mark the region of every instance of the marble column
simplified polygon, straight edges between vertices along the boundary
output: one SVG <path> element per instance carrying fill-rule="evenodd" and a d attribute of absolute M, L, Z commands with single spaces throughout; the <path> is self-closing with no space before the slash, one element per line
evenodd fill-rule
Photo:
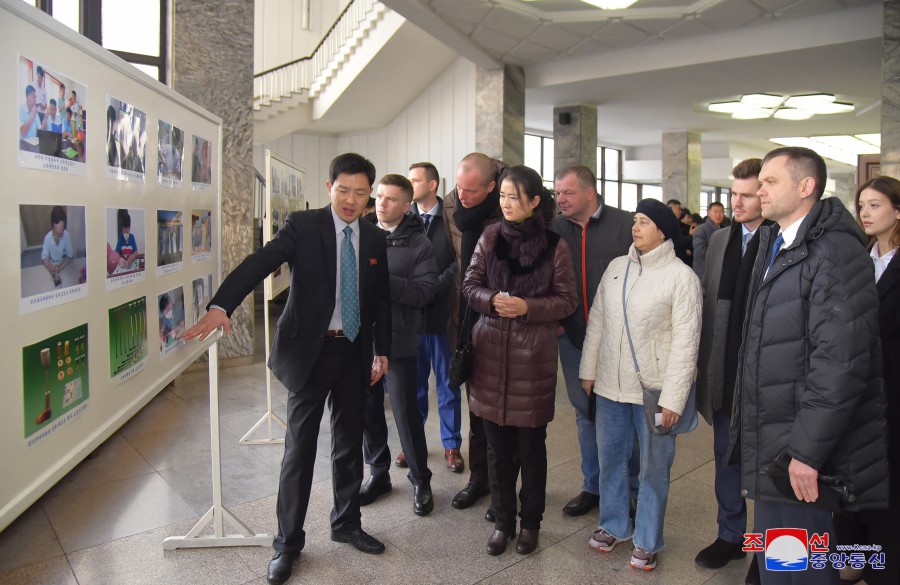
<path fill-rule="evenodd" d="M 835 182 L 834 196 L 842 201 L 854 217 L 856 216 L 854 205 L 857 179 L 855 173 L 831 173 L 830 178 Z"/>
<path fill-rule="evenodd" d="M 525 75 L 522 68 L 508 65 L 501 68 L 489 70 L 476 67 L 476 150 L 503 161 L 509 165 L 523 164 L 524 158 Z"/>
<path fill-rule="evenodd" d="M 253 166 L 252 140 L 253 136 L 252 102 L 254 45 L 254 3 L 241 0 L 174 0 L 172 31 L 172 85 L 175 90 L 223 119 L 222 170 L 222 233 L 221 252 L 223 276 L 228 274 L 243 258 L 252 252 Z M 251 293 L 231 318 L 232 334 L 220 341 L 220 354 L 227 364 L 235 365 L 252 362 L 254 350 L 253 299 Z"/>
<path fill-rule="evenodd" d="M 893 0 L 885 0 L 883 16 L 882 83 L 881 128 L 881 153 L 880 174 L 900 178 L 900 2 Z"/>
<path fill-rule="evenodd" d="M 701 168 L 701 148 L 700 133 L 695 131 L 682 131 L 680 132 L 667 132 L 662 134 L 662 178 L 663 200 L 677 199 L 693 213 L 698 213 L 700 208 Z"/>
<path fill-rule="evenodd" d="M 555 107 L 553 111 L 554 165 L 554 174 L 565 167 L 576 164 L 588 167 L 596 176 L 598 175 L 597 160 L 598 135 L 597 124 L 597 107 L 588 105 L 574 105 L 576 106 Z"/>

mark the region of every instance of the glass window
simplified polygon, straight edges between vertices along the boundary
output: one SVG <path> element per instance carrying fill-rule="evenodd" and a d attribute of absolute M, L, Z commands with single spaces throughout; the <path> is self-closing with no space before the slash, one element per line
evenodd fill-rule
<path fill-rule="evenodd" d="M 101 17 L 103 46 L 108 49 L 158 57 L 160 52 L 160 0 L 143 0 L 139 3 L 132 0 L 103 0 Z M 54 0 L 54 14 L 56 11 L 56 3 L 60 0 Z"/>
<path fill-rule="evenodd" d="M 633 212 L 636 208 L 638 201 L 638 185 L 634 183 L 622 183 L 622 188 L 621 203 L 619 206 L 621 209 Z"/>
<path fill-rule="evenodd" d="M 537 171 L 541 174 L 541 146 L 542 138 L 537 136 L 527 134 L 525 135 L 524 150 L 524 165 L 529 167 Z"/>
<path fill-rule="evenodd" d="M 663 202 L 663 191 L 661 185 L 656 185 L 644 184 L 642 187 L 642 199 L 655 199 Z"/>
<path fill-rule="evenodd" d="M 159 68 L 155 66 L 140 64 L 136 63 L 132 63 L 133 66 L 155 79 L 159 80 Z"/>
<path fill-rule="evenodd" d="M 605 160 L 604 177 L 605 180 L 619 180 L 620 176 L 619 161 L 620 161 L 619 150 L 610 148 L 604 148 L 604 156 Z"/>
<path fill-rule="evenodd" d="M 551 138 L 543 138 L 543 167 L 540 173 L 542 178 L 553 181 L 555 170 L 554 161 L 554 140 Z"/>
<path fill-rule="evenodd" d="M 80 4 L 79 0 L 53 0 L 53 18 L 64 24 L 76 32 L 80 31 Z"/>

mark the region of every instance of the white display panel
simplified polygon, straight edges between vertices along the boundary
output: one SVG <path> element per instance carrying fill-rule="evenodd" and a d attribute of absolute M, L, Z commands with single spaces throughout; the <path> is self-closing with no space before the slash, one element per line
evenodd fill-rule
<path fill-rule="evenodd" d="M 5 182 L 0 203 L 0 243 L 7 259 L 0 269 L 0 323 L 3 333 L 2 369 L 7 379 L 0 399 L 0 531 L 122 425 L 199 356 L 199 350 L 182 342 L 183 330 L 194 322 L 221 280 L 221 120 L 23 1 L 0 0 L 0 76 L 8 81 L 0 90 L 0 167 Z M 59 102 L 74 110 L 68 125 L 58 115 Z M 38 109 L 29 95 L 46 93 L 48 106 Z M 184 151 L 194 146 L 193 137 L 198 137 L 196 162 Z M 33 83 L 43 87 L 43 92 L 27 90 Z M 57 116 L 48 102 L 56 96 Z M 35 118 L 46 128 L 38 135 Z M 36 113 L 42 108 L 47 124 Z M 38 83 L 38 66 L 44 79 Z"/>
<path fill-rule="evenodd" d="M 306 209 L 306 198 L 305 193 L 306 171 L 267 149 L 265 153 L 266 185 L 265 210 L 266 215 L 262 224 L 263 244 L 269 242 L 284 223 L 289 213 Z M 287 262 L 266 278 L 264 285 L 266 300 L 272 300 L 290 286 L 290 273 Z"/>

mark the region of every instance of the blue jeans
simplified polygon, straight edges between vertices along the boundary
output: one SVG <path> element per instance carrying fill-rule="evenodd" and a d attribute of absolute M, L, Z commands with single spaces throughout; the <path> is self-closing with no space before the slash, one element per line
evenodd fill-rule
<path fill-rule="evenodd" d="M 600 485 L 600 522 L 599 527 L 618 539 L 632 538 L 636 547 L 655 553 L 663 548 L 663 530 L 668 494 L 670 471 L 675 452 L 675 435 L 656 435 L 649 430 L 642 405 L 616 402 L 597 395 L 596 400 L 596 422 L 600 472 L 604 480 Z M 629 515 L 629 469 L 636 438 L 638 444 L 640 459 L 640 481 L 638 491 L 635 525 L 632 529 Z"/>
<path fill-rule="evenodd" d="M 570 340 L 566 333 L 558 337 L 560 360 L 569 398 L 576 412 L 576 421 L 581 457 L 581 470 L 584 477 L 582 491 L 597 495 L 599 491 L 599 463 L 597 447 L 597 431 L 593 420 L 589 415 L 589 398 L 582 388 L 579 376 L 579 369 L 582 353 Z"/>
<path fill-rule="evenodd" d="M 423 423 L 427 421 L 428 409 L 429 374 L 433 365 L 435 376 L 435 383 L 438 400 L 438 409 L 440 420 L 440 431 L 442 443 L 445 449 L 459 449 L 461 445 L 461 399 L 460 388 L 450 385 L 448 372 L 451 353 L 447 334 L 418 334 L 418 352 L 417 404 L 422 415 Z"/>

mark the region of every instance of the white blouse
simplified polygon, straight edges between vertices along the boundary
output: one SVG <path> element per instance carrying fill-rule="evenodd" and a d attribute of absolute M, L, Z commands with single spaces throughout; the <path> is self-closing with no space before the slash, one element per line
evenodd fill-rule
<path fill-rule="evenodd" d="M 897 251 L 896 247 L 884 254 L 879 256 L 879 246 L 877 242 L 873 246 L 870 254 L 874 262 L 876 282 L 878 282 Z"/>

